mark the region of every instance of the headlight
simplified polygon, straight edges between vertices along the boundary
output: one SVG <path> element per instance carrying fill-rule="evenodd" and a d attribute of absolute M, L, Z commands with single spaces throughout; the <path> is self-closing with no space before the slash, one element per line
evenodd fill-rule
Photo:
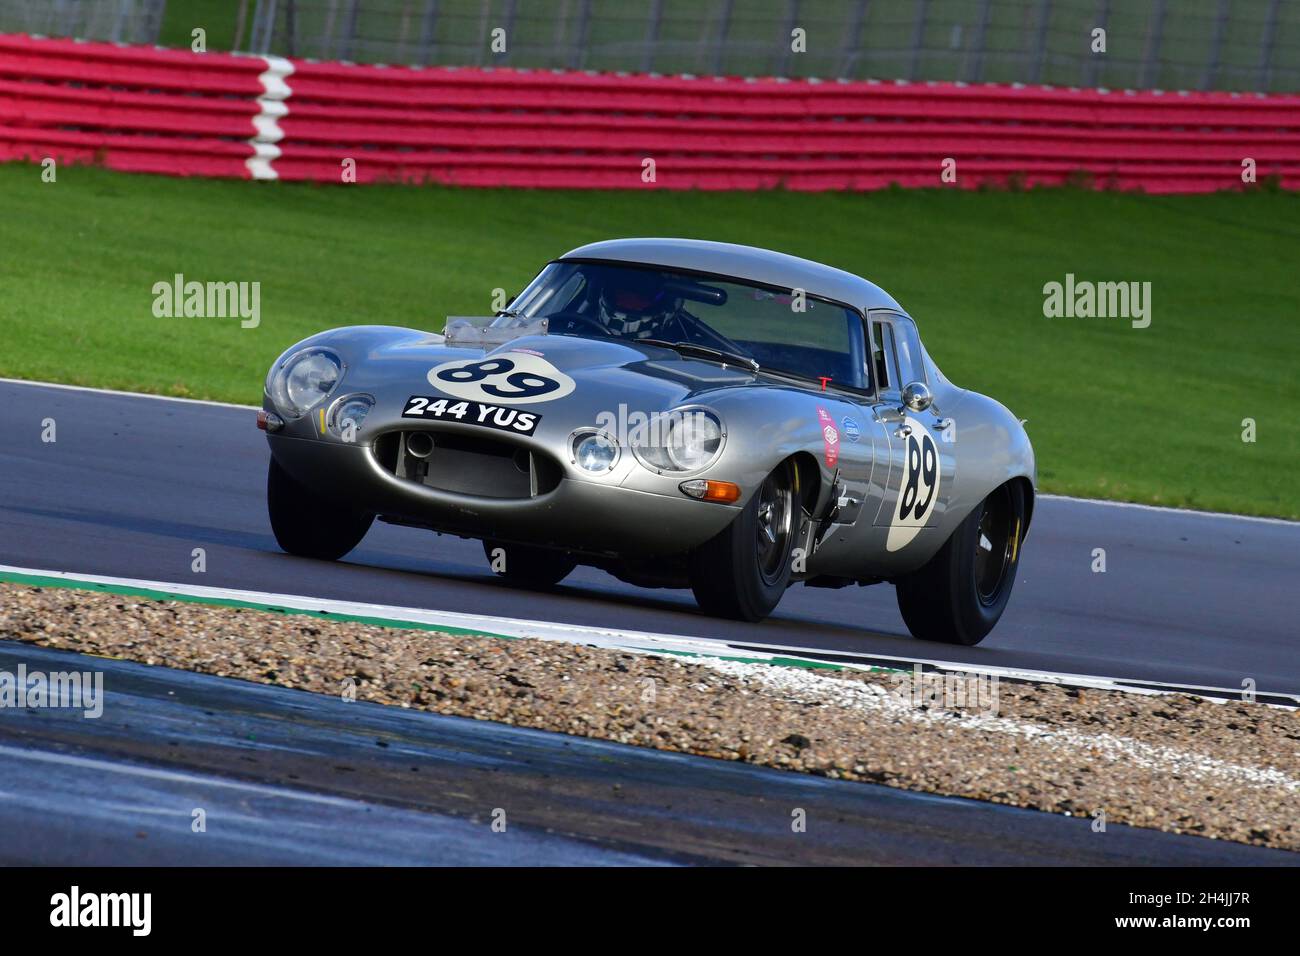
<path fill-rule="evenodd" d="M 619 457 L 619 444 L 607 435 L 597 432 L 579 432 L 572 437 L 572 453 L 574 462 L 583 470 L 592 474 L 604 474 L 612 470 Z"/>
<path fill-rule="evenodd" d="M 725 437 L 725 432 L 720 418 L 712 412 L 697 408 L 675 410 L 662 417 L 665 423 L 648 429 L 649 441 L 632 443 L 633 452 L 643 465 L 655 471 L 681 473 L 699 471 L 710 465 L 720 454 Z"/>
<path fill-rule="evenodd" d="M 354 440 L 369 412 L 373 407 L 375 402 L 372 396 L 363 394 L 342 397 L 335 401 L 327 416 L 327 426 L 332 434 L 344 440 Z M 351 422 L 351 438 L 346 438 L 346 431 Z"/>
<path fill-rule="evenodd" d="M 271 376 L 269 393 L 278 408 L 292 418 L 300 417 L 331 393 L 341 377 L 342 363 L 333 353 L 322 349 L 307 349 L 290 355 Z"/>

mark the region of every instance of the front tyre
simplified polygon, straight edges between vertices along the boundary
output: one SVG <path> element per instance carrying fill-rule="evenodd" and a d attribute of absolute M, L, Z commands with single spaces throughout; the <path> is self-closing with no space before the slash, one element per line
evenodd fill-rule
<path fill-rule="evenodd" d="M 919 639 L 970 646 L 977 644 L 992 630 L 1005 609 L 1014 584 L 1025 527 L 1025 499 L 1023 485 L 1016 479 L 997 488 L 961 523 L 938 553 L 924 566 L 896 583 L 898 605 L 911 634 Z"/>
<path fill-rule="evenodd" d="M 801 523 L 802 505 L 795 467 L 788 460 L 773 472 L 728 527 L 690 554 L 688 564 L 689 580 L 698 605 L 709 614 L 752 622 L 762 620 L 774 610 L 788 586 L 792 568 L 792 556 Z"/>
<path fill-rule="evenodd" d="M 484 540 L 483 545 L 484 551 L 496 576 L 514 584 L 530 588 L 546 588 L 556 585 L 575 569 L 577 562 L 569 555 L 563 552 L 514 544 L 507 544 Z"/>
<path fill-rule="evenodd" d="M 267 499 L 270 522 L 277 542 L 283 550 L 292 555 L 322 560 L 337 560 L 352 550 L 362 539 L 373 523 L 374 515 L 355 510 L 321 497 L 296 480 L 272 457 L 268 471 Z"/>

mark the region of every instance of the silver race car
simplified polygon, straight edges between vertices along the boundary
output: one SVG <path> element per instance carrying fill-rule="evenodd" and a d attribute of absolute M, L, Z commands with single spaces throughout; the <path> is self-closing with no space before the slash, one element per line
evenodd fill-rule
<path fill-rule="evenodd" d="M 449 319 L 444 335 L 388 326 L 346 327 L 317 334 L 289 348 L 270 368 L 260 423 L 271 445 L 268 509 L 276 540 L 290 554 L 334 561 L 356 547 L 375 518 L 481 540 L 493 571 L 524 586 L 554 586 L 578 564 L 596 566 L 638 586 L 690 587 L 701 607 L 713 614 L 756 622 L 772 612 L 791 583 L 825 587 L 892 582 L 910 632 L 919 638 L 971 645 L 989 633 L 1007 605 L 1034 504 L 1035 461 L 1022 424 L 999 402 L 949 383 L 926 353 L 913 321 L 887 292 L 855 275 L 799 258 L 745 246 L 679 239 L 626 239 L 585 245 L 551 262 L 496 317 Z"/>

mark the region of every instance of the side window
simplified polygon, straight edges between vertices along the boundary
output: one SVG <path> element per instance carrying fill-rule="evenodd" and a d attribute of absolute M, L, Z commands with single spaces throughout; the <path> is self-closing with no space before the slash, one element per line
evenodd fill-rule
<path fill-rule="evenodd" d="M 918 334 L 914 326 L 908 321 L 901 320 L 893 323 L 896 341 L 897 363 L 899 367 L 900 377 L 896 385 L 900 388 L 914 382 L 926 383 L 925 365 Z"/>
<path fill-rule="evenodd" d="M 902 386 L 896 361 L 893 327 L 889 322 L 873 321 L 871 341 L 872 365 L 880 394 L 892 393 L 897 394 Z"/>

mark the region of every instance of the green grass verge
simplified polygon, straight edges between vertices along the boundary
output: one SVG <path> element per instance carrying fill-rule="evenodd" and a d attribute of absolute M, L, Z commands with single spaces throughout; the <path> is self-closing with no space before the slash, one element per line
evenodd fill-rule
<path fill-rule="evenodd" d="M 262 184 L 122 175 L 95 168 L 61 168 L 55 184 L 42 183 L 37 165 L 0 165 L 0 250 L 0 375 L 257 404 L 266 367 L 283 348 L 320 329 L 358 323 L 384 323 L 440 330 L 446 314 L 485 314 L 495 286 L 516 292 L 545 260 L 588 240 L 637 235 L 701 237 L 767 246 L 862 273 L 883 285 L 917 318 L 927 347 L 952 381 L 997 397 L 1028 422 L 1044 491 L 1261 515 L 1300 516 L 1300 443 L 1295 425 L 1300 407 L 1295 263 L 1300 260 L 1300 195 L 1276 192 L 1170 197 L 1063 190 L 988 192 L 891 190 L 868 194 L 498 191 L 425 187 Z M 258 329 L 243 330 L 236 319 L 154 319 L 152 285 L 179 272 L 192 279 L 260 281 L 262 321 Z M 1117 319 L 1045 319 L 1042 287 L 1068 273 L 1081 279 L 1151 281 L 1154 319 L 1146 330 Z M 1242 419 L 1256 420 L 1258 441 L 1242 442 Z"/>

